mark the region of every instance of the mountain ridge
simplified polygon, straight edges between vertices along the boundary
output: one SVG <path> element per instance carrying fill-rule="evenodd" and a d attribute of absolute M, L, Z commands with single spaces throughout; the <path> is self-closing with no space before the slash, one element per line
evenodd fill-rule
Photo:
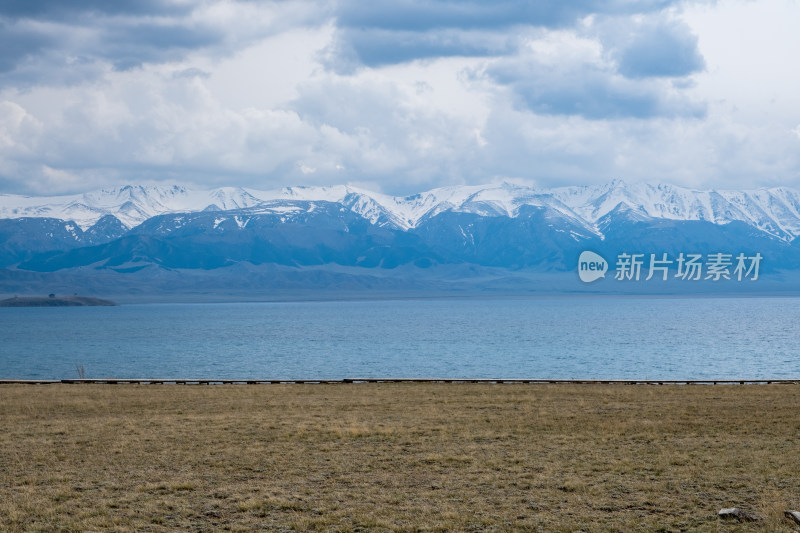
<path fill-rule="evenodd" d="M 155 216 L 206 211 L 248 211 L 253 214 L 291 213 L 303 208 L 314 210 L 315 203 L 326 202 L 340 205 L 375 225 L 405 231 L 417 228 L 422 222 L 446 211 L 515 218 L 524 206 L 545 208 L 566 218 L 601 238 L 605 237 L 597 222 L 622 204 L 633 214 L 651 219 L 698 220 L 720 225 L 738 220 L 784 242 L 790 242 L 800 235 L 800 192 L 786 187 L 778 187 L 742 190 L 693 189 L 666 184 L 628 183 L 616 180 L 603 185 L 538 188 L 507 183 L 481 186 L 471 185 L 443 187 L 404 197 L 392 196 L 349 185 L 322 187 L 295 186 L 266 191 L 237 187 L 195 190 L 179 186 L 131 185 L 73 195 L 42 197 L 0 194 L 0 219 L 51 218 L 73 223 L 86 232 L 103 218 L 112 215 L 127 229 L 132 229 Z"/>
<path fill-rule="evenodd" d="M 73 196 L 41 198 L 0 196 L 0 294 L 87 293 L 167 298 L 167 294 L 206 294 L 271 295 L 287 291 L 334 292 L 494 293 L 534 292 L 559 294 L 604 293 L 710 294 L 800 291 L 800 197 L 795 190 L 780 188 L 745 191 L 698 191 L 666 185 L 630 184 L 616 181 L 601 186 L 542 189 L 504 183 L 488 186 L 447 187 L 404 197 L 393 197 L 346 185 L 331 187 L 288 187 L 270 192 L 231 187 L 198 192 L 181 187 L 131 186 Z M 641 283 L 616 279 L 613 272 L 595 283 L 583 284 L 577 275 L 579 257 L 588 250 L 607 260 L 610 273 L 624 254 L 638 254 L 643 272 Z M 681 281 L 678 257 L 701 256 L 706 264 L 721 253 L 731 258 L 727 281 Z M 738 257 L 761 257 L 758 283 L 737 280 L 733 264 Z M 669 257 L 670 281 L 645 281 L 654 258 Z"/>

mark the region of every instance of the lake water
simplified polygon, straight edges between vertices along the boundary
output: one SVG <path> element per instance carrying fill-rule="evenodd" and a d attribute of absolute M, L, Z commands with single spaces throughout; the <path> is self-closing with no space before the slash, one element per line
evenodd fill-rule
<path fill-rule="evenodd" d="M 800 298 L 578 298 L 483 300 L 479 299 L 392 301 L 129 305 L 114 307 L 0 309 L 0 378 L 29 379 L 78 378 L 76 365 L 83 365 L 87 378 L 332 379 L 351 377 L 387 377 L 607 379 L 800 379 Z"/>

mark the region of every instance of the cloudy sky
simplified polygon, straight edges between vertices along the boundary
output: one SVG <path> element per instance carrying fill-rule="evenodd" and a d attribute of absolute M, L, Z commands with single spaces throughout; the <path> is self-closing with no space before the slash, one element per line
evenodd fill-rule
<path fill-rule="evenodd" d="M 507 180 L 544 187 L 604 183 L 614 178 L 699 187 L 737 188 L 784 185 L 800 188 L 800 8 L 798 0 L 719 1 L 621 0 L 394 0 L 224 1 L 152 0 L 4 0 L 0 5 L 0 193 L 56 194 L 134 183 L 174 183 L 203 188 L 231 185 L 267 189 L 288 185 L 354 184 L 393 194 L 408 194 L 443 185 L 488 183 Z"/>

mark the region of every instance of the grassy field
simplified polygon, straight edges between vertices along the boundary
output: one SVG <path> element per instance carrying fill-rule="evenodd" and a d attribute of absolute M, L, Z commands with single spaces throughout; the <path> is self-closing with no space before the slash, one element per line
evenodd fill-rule
<path fill-rule="evenodd" d="M 141 385 L 4 385 L 0 390 L 0 531 L 569 531 L 799 531 L 781 511 L 800 508 L 800 386 L 700 386 L 422 384 L 345 384 L 327 385 L 185 386 Z M 765 517 L 761 522 L 746 524 L 722 522 L 715 515 L 720 508 L 741 506 Z"/>

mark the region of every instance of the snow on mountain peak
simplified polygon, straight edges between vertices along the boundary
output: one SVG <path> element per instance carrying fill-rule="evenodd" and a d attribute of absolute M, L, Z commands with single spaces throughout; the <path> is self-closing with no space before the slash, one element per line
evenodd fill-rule
<path fill-rule="evenodd" d="M 49 217 L 74 222 L 85 231 L 106 215 L 113 215 L 129 229 L 159 214 L 203 211 L 210 208 L 221 211 L 260 210 L 271 212 L 302 203 L 334 202 L 377 225 L 407 230 L 415 227 L 424 220 L 446 211 L 470 213 L 481 216 L 517 216 L 523 206 L 530 206 L 545 209 L 597 233 L 598 220 L 613 212 L 625 212 L 637 217 L 705 221 L 718 224 L 740 221 L 780 239 L 790 241 L 800 234 L 800 192 L 783 187 L 748 190 L 698 190 L 665 184 L 627 183 L 619 179 L 599 186 L 580 186 L 540 189 L 506 182 L 484 186 L 467 185 L 443 187 L 404 197 L 391 196 L 348 185 L 324 187 L 289 187 L 268 191 L 231 187 L 223 187 L 211 190 L 191 190 L 180 186 L 132 185 L 66 196 L 36 197 L 0 194 L 0 218 Z"/>

